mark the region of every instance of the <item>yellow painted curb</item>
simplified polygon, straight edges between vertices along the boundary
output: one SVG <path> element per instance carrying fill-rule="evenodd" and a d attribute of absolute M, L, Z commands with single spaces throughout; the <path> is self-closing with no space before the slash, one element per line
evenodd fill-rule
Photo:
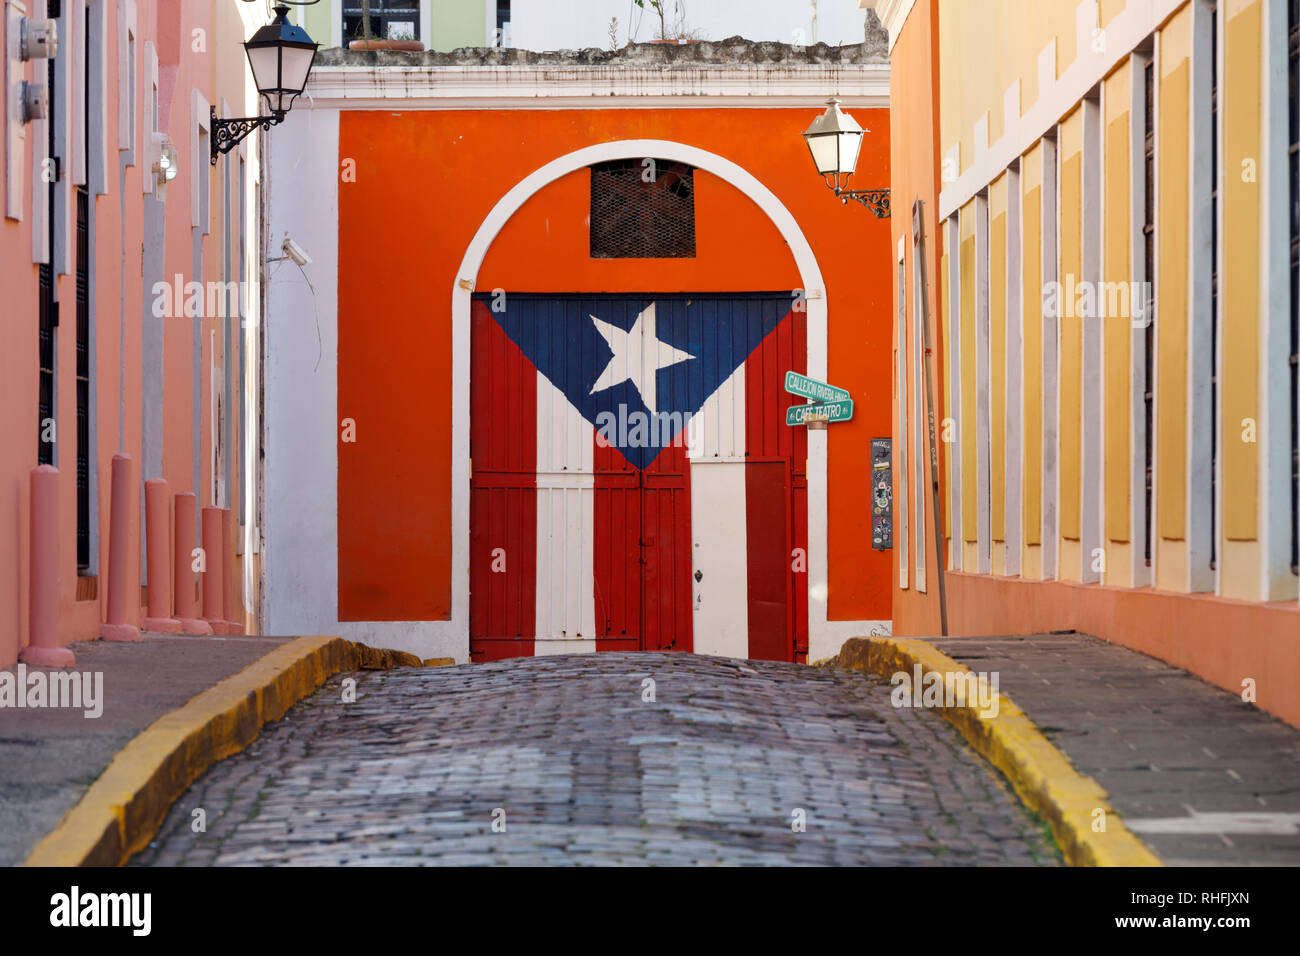
<path fill-rule="evenodd" d="M 422 665 L 415 655 L 360 645 L 337 637 L 312 636 L 293 639 L 154 722 L 126 745 L 56 828 L 36 845 L 23 866 L 119 866 L 147 845 L 159 829 L 171 805 L 211 765 L 245 748 L 259 735 L 262 725 L 280 719 L 290 708 L 340 671 Z"/>
<path fill-rule="evenodd" d="M 977 704 L 968 703 L 938 707 L 978 753 L 1005 775 L 1024 804 L 1047 820 L 1067 863 L 1073 866 L 1163 866 L 1159 858 L 1124 825 L 1118 813 L 1109 805 L 1107 792 L 1094 780 L 1079 773 L 1066 756 L 1047 739 L 1027 715 L 1000 691 L 996 716 L 982 717 Z M 970 673 L 968 669 L 922 639 L 872 637 L 848 640 L 836 662 L 839 667 L 868 671 L 888 679 L 900 671 L 912 675 L 919 664 L 922 674 L 939 673 L 947 683 L 951 675 Z M 1104 810 L 1105 832 L 1094 832 L 1095 810 Z"/>

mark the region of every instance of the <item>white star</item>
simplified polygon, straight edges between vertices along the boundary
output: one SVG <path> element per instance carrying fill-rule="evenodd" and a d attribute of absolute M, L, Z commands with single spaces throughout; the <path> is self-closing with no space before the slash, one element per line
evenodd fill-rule
<path fill-rule="evenodd" d="M 657 371 L 696 357 L 664 342 L 657 337 L 656 328 L 655 305 L 653 301 L 638 317 L 631 330 L 626 330 L 591 315 L 597 330 L 605 340 L 613 354 L 589 394 L 611 388 L 625 381 L 631 381 L 651 415 L 657 414 Z"/>

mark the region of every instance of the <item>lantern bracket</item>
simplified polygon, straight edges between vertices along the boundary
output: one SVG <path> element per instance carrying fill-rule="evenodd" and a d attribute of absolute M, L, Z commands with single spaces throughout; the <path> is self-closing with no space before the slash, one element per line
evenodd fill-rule
<path fill-rule="evenodd" d="M 269 128 L 283 121 L 287 113 L 278 111 L 266 116 L 220 119 L 217 115 L 215 107 L 211 108 L 210 164 L 216 165 L 220 155 L 228 152 L 255 130 L 261 128 Z"/>
<path fill-rule="evenodd" d="M 890 189 L 858 190 L 848 190 L 835 187 L 834 192 L 844 205 L 851 199 L 867 208 L 879 219 L 886 219 L 891 217 L 890 196 Z"/>

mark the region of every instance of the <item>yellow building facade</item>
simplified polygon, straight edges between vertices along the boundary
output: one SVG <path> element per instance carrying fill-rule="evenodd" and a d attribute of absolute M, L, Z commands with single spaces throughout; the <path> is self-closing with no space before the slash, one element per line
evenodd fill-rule
<path fill-rule="evenodd" d="M 1300 0 L 881 0 L 874 4 L 890 34 L 893 59 L 938 65 L 932 122 L 894 129 L 932 128 L 936 198 L 926 225 L 938 274 L 932 294 L 942 530 L 950 633 L 1020 633 L 1075 628 L 1157 655 L 1231 690 L 1257 692 L 1259 705 L 1300 724 L 1300 451 L 1298 292 L 1297 61 Z M 899 584 L 894 629 L 899 634 L 935 633 L 928 602 Z M 914 409 L 921 382 L 896 380 L 896 401 Z M 899 76 L 894 112 L 915 108 Z M 911 242 L 911 222 L 902 219 L 893 228 Z M 894 194 L 896 215 L 914 199 Z M 912 455 L 912 467 L 929 468 L 924 455 Z"/>

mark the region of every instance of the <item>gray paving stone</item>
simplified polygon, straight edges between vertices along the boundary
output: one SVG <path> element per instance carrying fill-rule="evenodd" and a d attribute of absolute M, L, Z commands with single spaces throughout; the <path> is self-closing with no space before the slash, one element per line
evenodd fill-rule
<path fill-rule="evenodd" d="M 1002 781 L 936 713 L 891 707 L 888 685 L 866 675 L 781 664 L 667 654 L 604 654 L 537 658 L 445 668 L 357 674 L 357 701 L 343 704 L 338 677 L 295 708 L 243 752 L 213 767 L 174 806 L 154 843 L 131 862 L 137 865 L 590 865 L 1059 864 L 1059 854 L 1040 822 L 1022 808 Z M 190 832 L 190 810 L 208 809 L 208 832 Z M 642 677 L 656 678 L 656 702 L 640 701 Z M 506 832 L 492 831 L 496 808 L 505 809 Z M 805 832 L 790 829 L 796 809 L 804 811 Z"/>
<path fill-rule="evenodd" d="M 1189 823 L 1193 812 L 1300 813 L 1300 732 L 1233 695 L 1163 662 L 1081 633 L 1008 637 L 930 638 L 937 648 L 975 671 L 998 671 L 1001 691 L 1019 705 L 1076 767 L 1103 786 L 1122 817 L 1133 820 L 1182 818 Z M 1294 865 L 1300 862 L 1300 830 L 1287 835 L 1144 833 L 1139 835 L 1166 863 L 1194 865 Z"/>

